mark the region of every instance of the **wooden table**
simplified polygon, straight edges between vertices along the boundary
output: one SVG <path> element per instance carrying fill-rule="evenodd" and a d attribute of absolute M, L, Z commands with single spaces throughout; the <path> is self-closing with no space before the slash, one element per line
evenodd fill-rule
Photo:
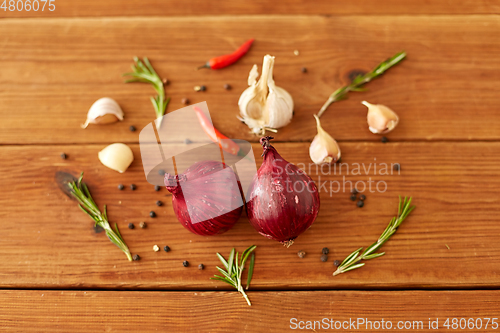
<path fill-rule="evenodd" d="M 446 332 L 445 319 L 500 318 L 500 196 L 500 2 L 491 0 L 474 1 L 326 1 L 241 1 L 118 0 L 56 1 L 54 12 L 0 11 L 0 222 L 0 330 L 11 332 L 207 332 L 284 332 L 292 329 L 292 318 L 306 322 L 329 318 L 343 322 L 363 318 L 370 321 L 391 320 L 394 330 L 398 322 L 423 322 L 421 331 L 429 331 L 429 320 L 439 319 L 439 329 Z M 349 181 L 385 180 L 388 189 L 383 193 L 368 193 L 365 208 L 358 209 L 346 193 L 321 193 L 322 208 L 314 225 L 288 249 L 255 233 L 244 215 L 234 228 L 221 236 L 203 237 L 190 234 L 176 221 L 166 189 L 156 193 L 143 175 L 137 133 L 128 131 L 131 124 L 141 129 L 155 118 L 149 98 L 154 92 L 148 85 L 124 84 L 121 74 L 129 70 L 133 56 L 148 56 L 161 76 L 168 78 L 167 95 L 172 98 L 168 112 L 182 107 L 181 99 L 208 103 L 214 125 L 231 138 L 253 141 L 255 153 L 261 150 L 257 140 L 237 118 L 237 103 L 252 65 L 268 53 L 276 56 L 275 81 L 290 92 L 296 102 L 293 123 L 277 132 L 275 147 L 291 163 L 309 163 L 308 146 L 316 132 L 313 117 L 331 92 L 400 50 L 408 51 L 408 59 L 368 86 L 368 92 L 350 94 L 348 100 L 334 104 L 322 118 L 323 127 L 340 142 L 343 163 L 401 163 L 401 174 L 381 175 L 372 171 L 345 175 Z M 99 206 L 107 203 L 111 222 L 117 222 L 132 252 L 141 254 L 140 262 L 131 262 L 101 234 L 94 231 L 91 221 L 56 186 L 53 175 L 58 171 L 85 172 L 85 178 Z M 333 260 L 342 259 L 357 247 L 372 244 L 396 211 L 398 195 L 413 196 L 417 208 L 383 249 L 387 255 L 371 261 L 362 268 L 333 278 Z M 227 255 L 233 246 L 241 250 L 252 244 L 257 245 L 254 277 L 249 295 L 254 305 L 250 308 L 239 294 L 220 282 L 208 279 L 216 273 L 217 251 Z M 384 143 L 368 131 L 363 100 L 388 105 L 400 115 L 401 122 Z M 122 123 L 79 129 L 91 104 L 103 96 L 115 98 L 127 115 Z M 99 164 L 96 153 L 114 141 L 127 143 L 137 157 L 127 172 L 122 175 Z M 232 67 L 219 71 L 192 71 L 212 56 L 227 53 L 252 36 L 257 40 L 248 55 Z M 117 191 L 117 184 L 137 184 L 137 191 Z M 170 245 L 172 252 L 153 252 L 153 244 Z M 127 229 L 128 223 L 148 222 L 147 229 Z M 322 247 L 330 248 L 329 262 L 319 261 Z M 207 92 L 195 93 L 192 86 L 206 84 Z M 325 175 L 324 180 L 341 180 L 344 174 Z M 343 331 L 371 331 L 363 325 Z M 298 249 L 308 252 L 304 259 L 297 258 Z M 148 212 L 155 209 L 158 218 L 149 218 Z M 316 181 L 321 174 L 314 171 L 310 175 Z M 182 261 L 189 260 L 191 267 L 183 268 Z M 229 92 L 222 87 L 227 83 L 233 87 Z M 157 199 L 166 204 L 156 208 Z M 205 270 L 196 269 L 203 262 Z"/>

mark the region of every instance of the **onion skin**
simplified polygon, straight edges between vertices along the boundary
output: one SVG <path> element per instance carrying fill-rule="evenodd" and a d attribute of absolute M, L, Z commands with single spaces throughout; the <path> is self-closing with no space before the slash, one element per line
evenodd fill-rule
<path fill-rule="evenodd" d="M 221 162 L 213 161 L 202 161 L 194 164 L 190 167 L 182 174 L 175 176 L 167 173 L 164 180 L 167 190 L 172 193 L 172 204 L 176 215 L 180 223 L 188 230 L 198 235 L 207 236 L 224 233 L 234 226 L 234 225 L 240 217 L 243 209 L 240 186 L 236 176 L 232 169 Z M 227 205 L 237 206 L 237 202 L 241 203 L 238 208 L 228 211 Z M 227 211 L 221 215 L 221 208 Z M 198 219 L 193 222 L 192 217 Z"/>
<path fill-rule="evenodd" d="M 294 240 L 311 226 L 317 217 L 320 206 L 319 194 L 316 186 L 310 177 L 301 170 L 281 157 L 274 147 L 268 143 L 273 137 L 265 137 L 260 140 L 264 150 L 263 156 L 264 160 L 248 190 L 247 198 L 251 199 L 247 203 L 247 213 L 250 223 L 261 235 L 280 242 L 288 247 L 293 244 Z"/>

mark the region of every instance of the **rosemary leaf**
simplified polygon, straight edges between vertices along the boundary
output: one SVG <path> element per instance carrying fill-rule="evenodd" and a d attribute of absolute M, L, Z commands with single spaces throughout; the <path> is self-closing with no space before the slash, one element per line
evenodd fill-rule
<path fill-rule="evenodd" d="M 333 103 L 347 98 L 347 94 L 351 91 L 357 92 L 366 91 L 362 87 L 364 84 L 369 82 L 375 78 L 381 75 L 386 71 L 393 66 L 397 64 L 401 61 L 406 57 L 406 53 L 404 51 L 398 53 L 391 58 L 381 63 L 372 71 L 363 75 L 358 76 L 348 85 L 338 89 L 330 95 L 328 99 L 318 112 L 317 116 L 321 117 L 328 107 Z"/>
<path fill-rule="evenodd" d="M 368 255 L 364 255 L 364 259 L 367 260 L 376 258 L 384 255 L 386 253 L 384 252 L 380 253 L 376 253 Z"/>
<path fill-rule="evenodd" d="M 223 264 L 226 269 L 228 269 L 228 263 L 223 256 L 218 253 L 217 254 L 217 255 L 219 259 Z"/>
<path fill-rule="evenodd" d="M 235 249 L 233 248 L 230 253 L 228 261 L 228 268 L 227 270 L 230 275 L 232 275 L 232 270 L 234 259 Z"/>
<path fill-rule="evenodd" d="M 365 263 L 359 263 L 361 264 L 357 264 L 349 267 L 345 269 L 342 273 L 352 270 L 359 268 L 365 265 Z"/>
<path fill-rule="evenodd" d="M 157 119 L 160 119 L 158 125 L 158 129 L 161 125 L 161 120 L 165 113 L 168 104 L 171 98 L 165 98 L 165 92 L 164 85 L 162 80 L 154 69 L 146 56 L 142 61 L 138 58 L 134 56 L 134 64 L 132 67 L 132 72 L 126 73 L 122 76 L 128 76 L 133 78 L 125 80 L 125 83 L 134 83 L 132 82 L 148 83 L 152 85 L 157 94 L 157 96 L 150 98 L 154 108 Z"/>
<path fill-rule="evenodd" d="M 352 259 L 352 258 L 357 256 L 362 249 L 362 247 L 357 250 L 356 250 L 353 252 L 345 259 L 344 260 L 341 265 L 347 265 Z"/>
<path fill-rule="evenodd" d="M 413 210 L 416 207 L 411 205 L 412 198 L 405 197 L 402 202 L 399 196 L 398 216 L 391 219 L 389 224 L 376 242 L 371 245 L 360 255 L 361 248 L 351 253 L 341 264 L 333 274 L 333 276 L 364 266 L 364 263 L 358 263 L 363 260 L 369 260 L 383 256 L 386 252 L 378 253 L 373 253 L 382 247 L 384 243 L 388 241 L 393 234 L 396 233 L 397 229 L 406 218 Z"/>
<path fill-rule="evenodd" d="M 247 281 L 247 285 L 246 289 L 248 290 L 249 286 L 252 276 L 255 257 L 253 252 L 256 248 L 256 246 L 251 246 L 244 251 L 240 256 L 238 251 L 235 255 L 235 247 L 231 251 L 227 262 L 224 257 L 218 253 L 217 254 L 220 261 L 224 264 L 225 270 L 217 266 L 216 267 L 223 276 L 215 275 L 209 279 L 222 281 L 228 283 L 240 292 L 247 302 L 250 307 L 251 303 L 243 287 L 241 282 L 242 276 L 248 256 L 252 253 L 250 264 Z"/>
<path fill-rule="evenodd" d="M 109 240 L 123 251 L 127 257 L 129 261 L 132 261 L 132 257 L 128 248 L 120 233 L 116 224 L 115 225 L 115 231 L 110 225 L 107 216 L 106 206 L 105 206 L 102 214 L 92 197 L 86 184 L 82 182 L 83 176 L 83 172 L 82 172 L 77 182 L 73 181 L 68 183 L 71 195 L 79 202 L 79 208 L 95 221 L 95 224 L 103 228 Z"/>
<path fill-rule="evenodd" d="M 232 278 L 228 273 L 219 267 L 217 266 L 216 268 L 218 269 L 220 273 L 224 275 L 227 279 L 231 280 Z"/>
<path fill-rule="evenodd" d="M 249 288 L 250 283 L 253 275 L 253 271 L 255 259 L 255 255 L 253 252 L 251 256 L 250 263 L 248 272 L 247 281 L 246 290 L 250 289 Z"/>

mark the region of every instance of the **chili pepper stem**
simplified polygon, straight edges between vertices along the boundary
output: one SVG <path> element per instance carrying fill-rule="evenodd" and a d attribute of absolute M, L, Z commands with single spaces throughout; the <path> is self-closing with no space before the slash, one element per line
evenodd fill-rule
<path fill-rule="evenodd" d="M 208 62 L 203 65 L 196 68 L 196 70 L 199 70 L 205 68 L 211 68 Z"/>

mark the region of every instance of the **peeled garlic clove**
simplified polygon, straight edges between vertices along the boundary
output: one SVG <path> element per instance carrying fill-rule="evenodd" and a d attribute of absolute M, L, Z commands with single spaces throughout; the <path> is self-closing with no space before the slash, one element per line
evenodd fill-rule
<path fill-rule="evenodd" d="M 362 104 L 368 107 L 367 121 L 369 126 L 370 131 L 375 134 L 385 134 L 393 130 L 397 125 L 399 121 L 399 118 L 397 114 L 386 106 L 379 104 L 373 104 L 363 101 Z"/>
<path fill-rule="evenodd" d="M 98 153 L 98 157 L 102 164 L 109 168 L 121 173 L 125 172 L 132 162 L 134 158 L 132 151 L 128 146 L 122 143 L 115 143 L 106 147 Z"/>
<path fill-rule="evenodd" d="M 338 144 L 321 126 L 319 118 L 314 114 L 317 124 L 317 128 L 318 134 L 314 138 L 310 146 L 309 151 L 311 159 L 315 164 L 329 164 L 337 162 L 341 158 L 341 153 L 340 148 Z"/>
<path fill-rule="evenodd" d="M 80 127 L 85 128 L 90 124 L 107 124 L 115 122 L 119 120 L 122 121 L 124 116 L 123 112 L 117 102 L 110 98 L 106 97 L 98 100 L 92 105 L 88 112 L 86 122 Z"/>
<path fill-rule="evenodd" d="M 241 120 L 245 122 L 255 134 L 263 134 L 266 129 L 274 129 L 282 127 L 286 125 L 290 122 L 293 115 L 293 109 L 294 105 L 292 97 L 285 89 L 276 86 L 273 77 L 274 57 L 267 55 L 264 58 L 262 74 L 257 82 L 258 73 L 256 64 L 254 65 L 248 77 L 248 83 L 250 87 L 245 90 L 240 97 L 238 104 L 240 110 Z"/>

